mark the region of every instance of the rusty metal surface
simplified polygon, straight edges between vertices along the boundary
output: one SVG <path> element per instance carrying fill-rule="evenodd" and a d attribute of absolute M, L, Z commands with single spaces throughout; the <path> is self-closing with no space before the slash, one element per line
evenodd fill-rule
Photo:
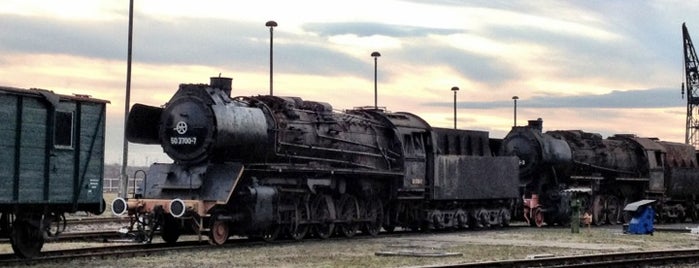
<path fill-rule="evenodd" d="M 518 162 L 516 157 L 490 157 L 468 156 L 445 155 L 443 156 L 437 156 L 435 160 L 435 173 L 434 184 L 432 188 L 432 197 L 437 200 L 462 199 L 467 200 L 490 199 L 504 199 L 515 198 L 519 197 L 517 168 Z"/>
<path fill-rule="evenodd" d="M 490 147 L 490 140 L 488 136 L 488 132 L 472 130 L 461 130 L 442 128 L 433 128 L 434 144 L 438 154 L 449 155 L 462 155 L 485 156 L 491 156 L 493 153 Z"/>
<path fill-rule="evenodd" d="M 527 184 L 538 180 L 541 172 L 548 169 L 549 166 L 567 165 L 571 164 L 573 159 L 571 148 L 564 140 L 555 137 L 541 132 L 542 122 L 538 120 L 532 120 L 528 126 L 514 127 L 503 140 L 500 146 L 499 155 L 516 156 L 519 158 L 519 167 L 520 179 L 522 184 Z"/>
<path fill-rule="evenodd" d="M 696 168 L 671 168 L 666 170 L 665 177 L 666 194 L 670 196 L 693 196 L 699 194 L 699 173 Z"/>
<path fill-rule="evenodd" d="M 215 164 L 209 164 L 201 166 L 192 167 L 170 164 L 160 164 L 156 163 L 148 170 L 146 179 L 143 181 L 143 198 L 164 199 L 172 199 L 176 198 L 187 199 L 191 199 L 212 200 L 220 202 L 227 202 L 243 171 L 243 166 L 237 163 Z"/>
<path fill-rule="evenodd" d="M 666 152 L 665 163 L 667 167 L 678 167 L 697 168 L 696 150 L 693 146 L 681 143 L 660 141 L 658 142 L 664 146 Z"/>
<path fill-rule="evenodd" d="M 577 165 L 574 170 L 569 170 L 570 174 L 583 175 L 606 173 L 610 173 L 616 177 L 648 177 L 650 169 L 649 163 L 646 155 L 636 141 L 636 136 L 618 135 L 613 138 L 603 139 L 598 133 L 590 133 L 578 130 L 572 130 L 570 131 L 549 131 L 545 133 L 557 138 L 564 140 L 571 148 L 573 156 L 573 160 Z"/>

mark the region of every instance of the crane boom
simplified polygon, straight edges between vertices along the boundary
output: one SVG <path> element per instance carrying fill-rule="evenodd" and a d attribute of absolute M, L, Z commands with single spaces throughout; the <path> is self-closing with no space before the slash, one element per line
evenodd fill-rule
<path fill-rule="evenodd" d="M 684 22 L 682 26 L 683 34 L 685 77 L 685 86 L 683 86 L 683 93 L 686 86 L 687 102 L 687 110 L 685 143 L 690 144 L 696 147 L 699 145 L 699 98 L 698 94 L 699 86 L 699 75 L 698 71 L 699 60 L 698 58 L 687 29 Z"/>

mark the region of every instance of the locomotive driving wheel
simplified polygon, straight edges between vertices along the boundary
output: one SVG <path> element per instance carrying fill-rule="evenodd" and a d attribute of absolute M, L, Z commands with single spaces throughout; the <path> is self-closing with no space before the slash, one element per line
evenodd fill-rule
<path fill-rule="evenodd" d="M 357 200 L 354 196 L 347 194 L 341 196 L 339 203 L 338 201 L 336 210 L 338 214 L 338 219 L 342 221 L 337 227 L 339 233 L 349 238 L 354 236 L 358 232 L 359 226 L 356 222 L 359 214 Z"/>
<path fill-rule="evenodd" d="M 334 222 L 335 216 L 331 208 L 334 210 L 332 199 L 329 195 L 316 195 L 311 205 L 311 219 L 316 222 L 313 228 L 315 235 L 322 239 L 327 239 L 333 234 L 335 226 Z"/>
<path fill-rule="evenodd" d="M 541 227 L 544 225 L 545 219 L 544 214 L 540 207 L 536 207 L 533 211 L 533 222 L 537 227 Z"/>
<path fill-rule="evenodd" d="M 365 203 L 365 209 L 366 213 L 364 218 L 368 220 L 364 225 L 363 230 L 367 233 L 372 236 L 377 236 L 381 229 L 383 221 L 383 205 L 380 199 L 374 198 Z"/>
<path fill-rule="evenodd" d="M 224 244 L 227 240 L 229 236 L 229 226 L 228 222 L 216 219 L 216 217 L 212 217 L 212 221 L 210 226 L 210 230 L 208 234 L 209 239 L 209 243 L 213 245 L 220 245 Z"/>
<path fill-rule="evenodd" d="M 606 213 L 607 217 L 606 217 L 608 222 L 613 225 L 620 223 L 621 223 L 621 213 L 622 208 L 620 207 L 621 205 L 620 199 L 616 196 L 615 195 L 611 195 L 607 197 L 606 204 Z"/>
<path fill-rule="evenodd" d="M 621 218 L 623 221 L 623 223 L 629 223 L 633 217 L 632 213 L 627 211 L 623 211 L 622 209 L 621 214 Z M 628 197 L 625 197 L 627 198 L 624 198 L 623 205 L 622 207 L 627 207 L 625 206 L 632 202 L 630 201 L 632 200 Z"/>
<path fill-rule="evenodd" d="M 297 199 L 295 211 L 294 211 L 291 222 L 288 227 L 287 231 L 290 237 L 294 240 L 301 240 L 305 237 L 308 232 L 309 227 L 306 222 L 309 218 L 308 207 L 308 201 L 309 197 L 307 196 Z"/>
<path fill-rule="evenodd" d="M 607 216 L 605 212 L 604 211 L 604 201 L 605 203 L 603 196 L 599 195 L 595 195 L 593 200 L 591 209 L 592 213 L 592 216 L 593 224 L 598 225 L 602 225 L 606 222 Z"/>
<path fill-rule="evenodd" d="M 277 224 L 272 224 L 260 232 L 258 237 L 264 241 L 267 242 L 272 242 L 278 239 L 279 235 L 281 232 L 281 225 Z"/>
<path fill-rule="evenodd" d="M 44 240 L 42 231 L 39 227 L 32 223 L 31 219 L 18 218 L 14 223 L 11 231 L 10 238 L 12 248 L 15 254 L 23 258 L 31 258 L 39 255 L 44 243 Z"/>

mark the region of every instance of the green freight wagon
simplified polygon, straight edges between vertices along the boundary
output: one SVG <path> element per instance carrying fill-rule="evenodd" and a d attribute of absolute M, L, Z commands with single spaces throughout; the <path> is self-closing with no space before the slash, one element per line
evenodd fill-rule
<path fill-rule="evenodd" d="M 38 255 L 44 242 L 44 235 L 51 236 L 56 235 L 65 228 L 65 214 L 81 211 L 100 214 L 104 211 L 103 188 L 104 150 L 106 107 L 108 101 L 96 99 L 83 95 L 62 95 L 40 89 L 23 89 L 0 86 L 0 237 L 9 237 L 16 254 L 22 257 L 32 257 Z"/>

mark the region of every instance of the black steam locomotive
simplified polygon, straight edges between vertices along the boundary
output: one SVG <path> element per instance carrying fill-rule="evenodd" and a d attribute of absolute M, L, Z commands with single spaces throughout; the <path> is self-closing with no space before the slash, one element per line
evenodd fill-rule
<path fill-rule="evenodd" d="M 579 130 L 542 132 L 543 122 L 539 119 L 529 121 L 529 125 L 516 127 L 503 139 L 500 155 L 517 155 L 520 160 L 520 182 L 524 190 L 524 218 L 532 224 L 539 226 L 545 224 L 564 224 L 569 222 L 569 201 L 573 198 L 578 198 L 584 201 L 583 207 L 592 215 L 593 223 L 598 225 L 608 223 L 613 224 L 629 221 L 621 210 L 628 203 L 642 199 L 658 199 L 657 210 L 661 221 L 683 221 L 687 219 L 698 220 L 698 211 L 696 193 L 699 193 L 699 173 L 696 150 L 691 145 L 660 141 L 654 138 L 643 138 L 632 135 L 617 135 L 604 139 L 599 134 L 583 132 Z"/>
<path fill-rule="evenodd" d="M 475 227 L 509 224 L 513 205 L 519 196 L 517 158 L 513 156 L 501 157 L 494 156 L 497 141 L 489 139 L 488 132 L 434 128 L 416 115 L 401 112 L 393 113 L 374 107 L 335 112 L 328 103 L 307 101 L 294 97 L 260 96 L 231 98 L 231 78 L 211 78 L 211 84 L 182 84 L 171 100 L 161 108 L 137 104 L 132 107 L 127 124 L 127 139 L 132 142 L 160 145 L 175 162 L 171 164 L 153 164 L 141 186 L 142 191 L 134 198 L 115 200 L 112 205 L 114 213 L 131 215 L 147 239 L 152 239 L 154 231 L 159 230 L 165 242 L 175 242 L 182 233 L 206 234 L 212 244 L 223 244 L 231 234 L 273 240 L 281 235 L 298 240 L 310 233 L 323 239 L 336 234 L 352 237 L 360 230 L 374 236 L 383 228 L 389 232 L 398 227 L 416 229 Z"/>

